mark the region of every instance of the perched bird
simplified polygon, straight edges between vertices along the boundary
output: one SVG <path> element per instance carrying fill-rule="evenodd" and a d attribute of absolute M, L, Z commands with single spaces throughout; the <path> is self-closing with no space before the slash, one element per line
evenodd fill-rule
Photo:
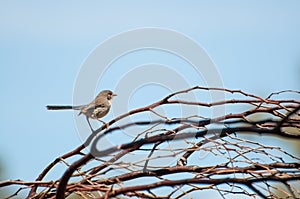
<path fill-rule="evenodd" d="M 84 105 L 75 106 L 55 105 L 48 105 L 45 107 L 49 110 L 68 110 L 72 109 L 73 110 L 80 110 L 79 115 L 82 114 L 86 115 L 87 120 L 91 128 L 91 126 L 89 120 L 89 118 L 95 119 L 104 123 L 106 123 L 98 119 L 104 117 L 109 111 L 111 106 L 112 98 L 117 95 L 115 94 L 109 90 L 102 90 L 96 97 L 93 101 L 88 104 Z"/>

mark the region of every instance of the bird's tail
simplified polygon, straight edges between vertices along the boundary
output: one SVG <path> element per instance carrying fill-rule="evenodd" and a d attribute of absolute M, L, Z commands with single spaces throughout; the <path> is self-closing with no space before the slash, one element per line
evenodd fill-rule
<path fill-rule="evenodd" d="M 48 105 L 45 107 L 49 110 L 66 110 L 70 109 L 77 110 L 82 110 L 80 109 L 84 106 L 72 106 L 68 105 L 70 106 L 66 105 Z"/>

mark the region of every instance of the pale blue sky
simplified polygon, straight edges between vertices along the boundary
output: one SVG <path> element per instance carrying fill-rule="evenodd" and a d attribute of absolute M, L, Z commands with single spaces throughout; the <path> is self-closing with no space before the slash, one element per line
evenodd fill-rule
<path fill-rule="evenodd" d="M 2 93 L 0 100 L 2 113 L 0 117 L 1 124 L 0 159 L 5 171 L 3 178 L 33 180 L 46 165 L 60 155 L 74 148 L 82 142 L 76 132 L 73 116 L 71 112 L 50 113 L 44 108 L 46 104 L 56 103 L 71 104 L 75 81 L 81 65 L 94 48 L 112 36 L 133 29 L 147 27 L 156 27 L 172 29 L 188 36 L 200 44 L 214 62 L 222 77 L 224 85 L 229 88 L 239 89 L 265 96 L 271 92 L 287 89 L 300 89 L 300 12 L 300 2 L 296 0 L 280 1 L 267 0 L 263 1 L 192 1 L 188 3 L 181 1 L 131 1 L 125 3 L 121 1 L 90 1 L 86 2 L 78 1 L 0 1 L 0 89 Z M 146 62 L 140 56 L 132 56 L 131 60 L 125 58 L 116 65 L 114 70 L 118 70 L 118 65 L 130 65 L 134 59 L 139 64 L 152 62 L 148 55 Z M 157 56 L 154 52 L 155 62 L 167 63 L 168 56 L 164 57 L 163 53 Z M 137 104 L 142 105 L 144 101 L 140 100 Z"/>

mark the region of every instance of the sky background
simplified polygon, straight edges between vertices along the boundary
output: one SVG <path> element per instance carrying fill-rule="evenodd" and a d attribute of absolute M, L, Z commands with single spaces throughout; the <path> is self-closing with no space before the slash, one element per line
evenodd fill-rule
<path fill-rule="evenodd" d="M 73 102 L 73 93 L 76 80 L 83 63 L 95 48 L 108 39 L 123 32 L 139 28 L 154 27 L 174 30 L 191 38 L 201 46 L 214 63 L 222 78 L 224 86 L 228 88 L 245 90 L 265 97 L 272 92 L 289 89 L 300 90 L 300 2 L 296 0 L 280 1 L 192 1 L 188 3 L 180 1 L 153 1 L 149 2 L 131 1 L 125 3 L 121 1 L 90 1 L 86 2 L 78 1 L 0 1 L 0 87 L 1 93 L 0 102 L 1 106 L 0 125 L 1 138 L 0 143 L 1 179 L 13 179 L 34 180 L 46 165 L 59 156 L 81 144 L 82 140 L 78 135 L 72 112 L 49 113 L 44 106 L 48 104 L 69 104 Z M 113 65 L 97 87 L 99 91 L 103 88 L 114 89 L 109 82 L 118 79 L 138 65 L 150 63 L 160 63 L 175 67 L 176 71 L 185 70 L 185 76 L 193 75 L 192 71 L 183 69 L 185 63 L 163 52 L 143 51 L 141 57 L 138 53 L 124 56 Z M 129 103 L 129 107 L 143 106 L 163 97 L 168 93 L 165 88 L 160 92 L 139 96 L 137 91 L 135 104 Z M 191 84 L 196 85 L 197 81 L 192 80 Z M 202 84 L 203 80 L 199 80 L 198 84 Z"/>

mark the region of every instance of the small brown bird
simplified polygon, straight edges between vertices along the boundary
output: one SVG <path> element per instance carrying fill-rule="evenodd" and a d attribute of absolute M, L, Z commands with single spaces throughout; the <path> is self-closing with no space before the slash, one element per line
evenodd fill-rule
<path fill-rule="evenodd" d="M 71 109 L 76 110 L 80 110 L 79 115 L 82 114 L 86 115 L 87 120 L 91 128 L 91 126 L 89 122 L 89 118 L 95 119 L 104 123 L 106 123 L 98 119 L 104 117 L 109 111 L 111 106 L 112 98 L 117 95 L 112 92 L 113 91 L 107 90 L 102 90 L 91 103 L 84 105 L 75 106 L 55 105 L 48 105 L 45 107 L 49 110 L 69 110 Z"/>

